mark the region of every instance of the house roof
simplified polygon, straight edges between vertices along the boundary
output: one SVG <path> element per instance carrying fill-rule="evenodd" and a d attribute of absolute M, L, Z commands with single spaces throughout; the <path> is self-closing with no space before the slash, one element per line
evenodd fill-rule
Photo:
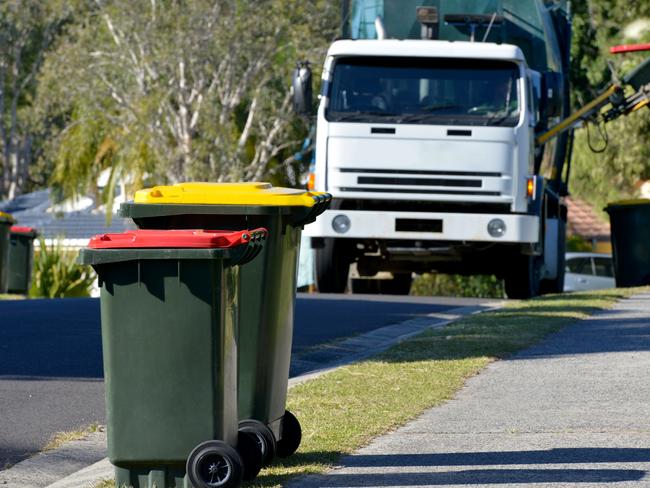
<path fill-rule="evenodd" d="M 68 240 L 86 240 L 94 235 L 105 233 L 122 232 L 136 227 L 130 219 L 126 219 L 113 215 L 109 224 L 107 223 L 106 214 L 93 208 L 88 208 L 83 210 L 66 212 L 57 212 L 51 197 L 50 189 L 35 192 L 21 195 L 12 200 L 0 202 L 0 211 L 11 214 L 16 220 L 19 225 L 35 228 L 41 236 L 47 239 L 62 238 Z"/>
<path fill-rule="evenodd" d="M 568 230 L 569 234 L 578 235 L 587 239 L 597 239 L 601 240 L 610 238 L 610 224 L 600 215 L 594 209 L 594 208 L 584 201 L 576 197 L 568 197 L 564 199 L 568 209 Z"/>

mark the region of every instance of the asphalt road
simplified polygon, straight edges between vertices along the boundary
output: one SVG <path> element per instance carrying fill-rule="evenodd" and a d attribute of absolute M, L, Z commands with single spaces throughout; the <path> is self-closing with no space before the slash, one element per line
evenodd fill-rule
<path fill-rule="evenodd" d="M 42 448 L 54 432 L 73 430 L 92 423 L 104 423 L 104 393 L 99 312 L 99 301 L 95 299 L 67 299 L 61 300 L 0 301 L 0 469 L 17 462 Z M 326 343 L 427 314 L 479 302 L 432 298 L 324 295 L 298 295 L 296 306 L 293 352 L 298 352 Z"/>

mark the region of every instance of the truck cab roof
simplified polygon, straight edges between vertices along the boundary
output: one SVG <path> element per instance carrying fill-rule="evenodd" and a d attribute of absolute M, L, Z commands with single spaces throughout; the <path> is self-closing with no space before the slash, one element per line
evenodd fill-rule
<path fill-rule="evenodd" d="M 340 40 L 333 43 L 328 50 L 328 56 L 386 56 L 456 58 L 506 60 L 521 63 L 526 62 L 523 53 L 517 45 L 504 44 L 435 40 L 388 40 Z"/>

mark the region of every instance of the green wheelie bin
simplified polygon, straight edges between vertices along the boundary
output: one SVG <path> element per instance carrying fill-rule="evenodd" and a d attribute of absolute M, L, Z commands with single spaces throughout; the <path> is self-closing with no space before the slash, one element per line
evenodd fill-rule
<path fill-rule="evenodd" d="M 12 226 L 10 229 L 9 262 L 8 291 L 12 293 L 28 295 L 30 289 L 32 276 L 34 247 L 33 243 L 38 234 L 33 228 L 21 226 Z"/>
<path fill-rule="evenodd" d="M 240 304 L 238 290 L 240 269 L 260 253 L 267 235 L 263 228 L 249 231 L 133 231 L 95 236 L 79 256 L 78 263 L 93 266 L 97 273 L 100 286 L 102 341 L 106 392 L 108 455 L 116 470 L 116 487 L 181 488 L 238 487 L 241 481 L 254 478 L 261 467 L 262 457 L 254 435 L 238 432 L 236 318 Z"/>
<path fill-rule="evenodd" d="M 265 466 L 276 455 L 285 457 L 294 453 L 301 441 L 301 427 L 295 416 L 286 410 L 286 404 L 293 332 L 293 321 L 298 257 L 302 227 L 311 222 L 327 208 L 331 199 L 331 194 L 310 192 L 303 190 L 273 187 L 267 183 L 186 183 L 170 186 L 160 186 L 136 192 L 134 201 L 121 204 L 120 214 L 133 220 L 139 228 L 154 229 L 221 228 L 239 230 L 260 227 L 268 228 L 269 236 L 262 252 L 264 256 L 242 269 L 240 295 L 246 299 L 246 306 L 240 310 L 238 337 L 239 379 L 238 384 L 240 429 L 255 434 L 263 452 Z"/>
<path fill-rule="evenodd" d="M 611 235 L 616 286 L 623 287 L 645 286 L 650 284 L 650 199 L 634 199 L 610 203 L 604 210 L 609 214 L 611 226 Z"/>
<path fill-rule="evenodd" d="M 0 212 L 0 293 L 6 293 L 8 289 L 9 271 L 9 256 L 10 234 L 10 229 L 14 222 L 15 222 L 12 216 L 6 213 Z"/>

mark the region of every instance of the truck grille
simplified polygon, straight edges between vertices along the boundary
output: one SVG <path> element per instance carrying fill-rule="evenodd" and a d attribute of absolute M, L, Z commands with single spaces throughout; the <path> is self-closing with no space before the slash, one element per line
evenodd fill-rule
<path fill-rule="evenodd" d="M 342 187 L 339 191 L 346 192 L 351 192 L 394 193 L 432 194 L 449 195 L 472 195 L 495 196 L 500 196 L 501 192 L 484 191 L 442 190 L 418 189 L 390 188 L 372 188 L 350 187 Z"/>
<path fill-rule="evenodd" d="M 341 178 L 338 182 L 339 191 L 343 192 L 380 193 L 392 193 L 459 196 L 483 196 L 498 197 L 503 195 L 500 188 L 503 184 L 494 182 L 504 177 L 500 172 L 420 170 L 354 168 L 339 168 Z"/>
<path fill-rule="evenodd" d="M 501 177 L 503 173 L 497 172 L 479 172 L 457 171 L 446 171 L 424 170 L 404 170 L 382 169 L 343 168 L 339 170 L 342 173 L 362 173 L 385 174 L 412 175 L 450 176 L 461 176 L 484 177 Z"/>
<path fill-rule="evenodd" d="M 481 180 L 466 180 L 454 179 L 432 178 L 414 178 L 392 177 L 361 176 L 357 178 L 357 184 L 390 185 L 425 186 L 465 187 L 481 188 L 482 184 Z"/>

